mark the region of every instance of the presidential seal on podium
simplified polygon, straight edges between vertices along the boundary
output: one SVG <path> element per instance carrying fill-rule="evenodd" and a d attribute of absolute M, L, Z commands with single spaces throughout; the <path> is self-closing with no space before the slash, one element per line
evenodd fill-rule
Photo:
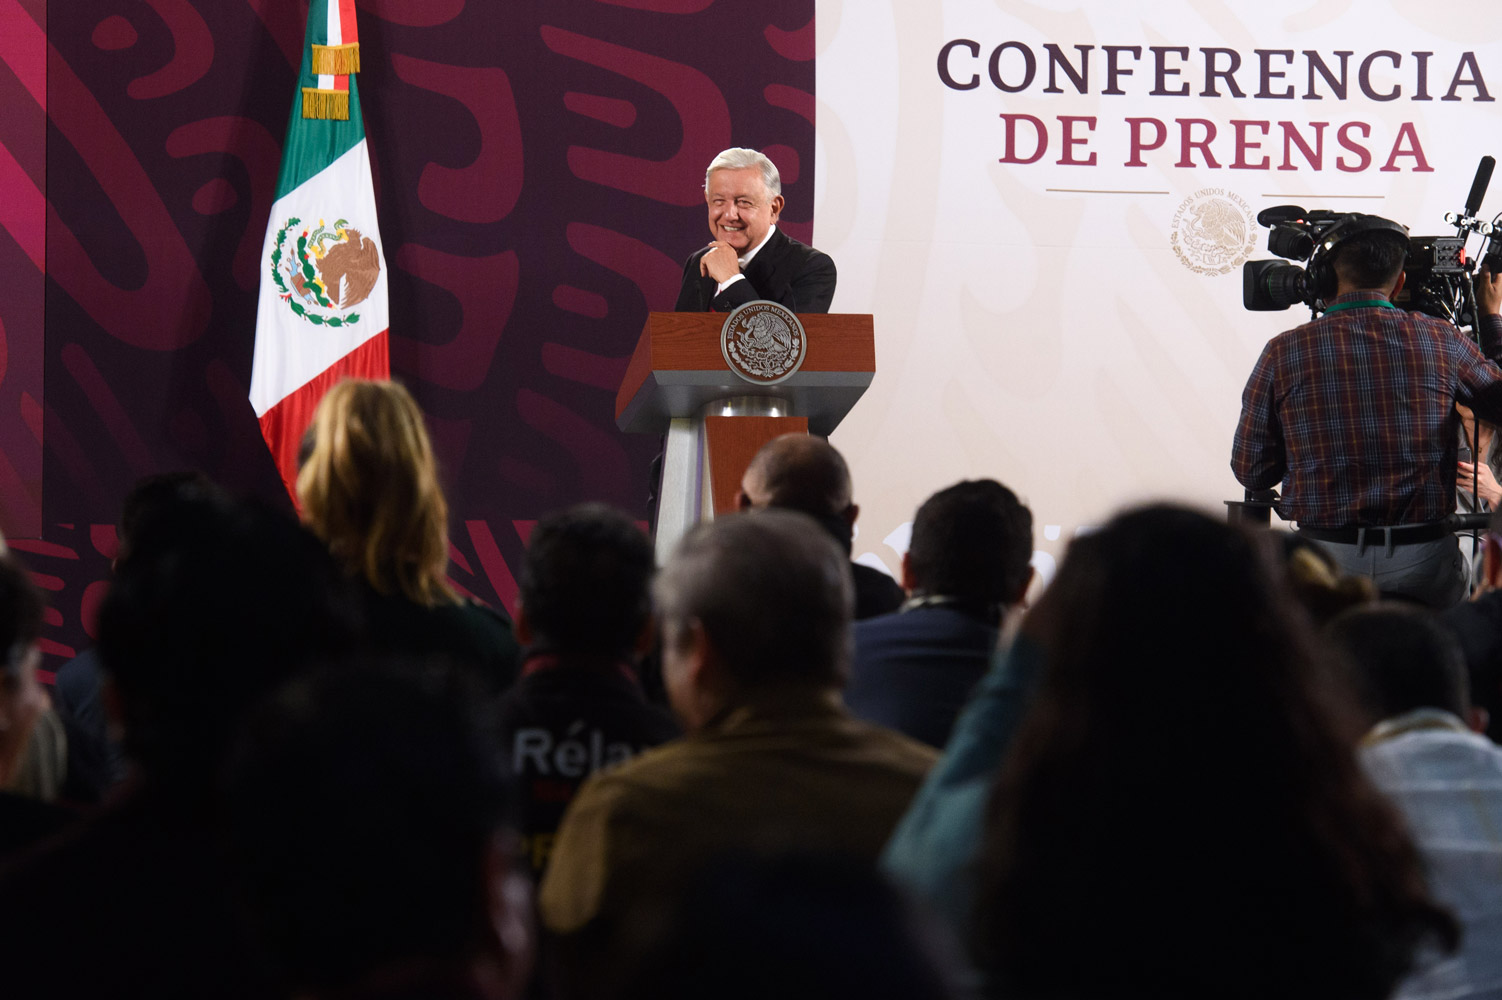
<path fill-rule="evenodd" d="M 729 368 L 745 381 L 758 385 L 772 385 L 787 379 L 799 370 L 806 356 L 807 340 L 805 330 L 797 315 L 778 303 L 766 300 L 755 300 L 737 307 L 728 314 L 721 328 L 721 347 L 723 356 Z"/>

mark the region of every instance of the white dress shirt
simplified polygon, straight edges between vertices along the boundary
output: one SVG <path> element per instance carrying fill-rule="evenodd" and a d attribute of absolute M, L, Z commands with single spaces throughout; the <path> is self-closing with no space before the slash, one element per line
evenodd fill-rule
<path fill-rule="evenodd" d="M 767 234 L 762 241 L 738 258 L 741 271 L 724 282 L 718 284 L 715 292 L 716 296 L 725 290 L 729 285 L 744 279 L 744 272 L 753 258 L 771 238 L 776 229 L 775 224 L 769 228 Z"/>

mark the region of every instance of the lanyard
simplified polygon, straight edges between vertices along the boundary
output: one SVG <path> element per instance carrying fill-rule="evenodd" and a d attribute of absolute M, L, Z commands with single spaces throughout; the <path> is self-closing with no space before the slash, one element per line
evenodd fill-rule
<path fill-rule="evenodd" d="M 1396 309 L 1397 307 L 1387 300 L 1380 299 L 1378 300 L 1364 300 L 1341 303 L 1328 307 L 1325 311 L 1326 315 L 1344 310 L 1369 307 Z"/>

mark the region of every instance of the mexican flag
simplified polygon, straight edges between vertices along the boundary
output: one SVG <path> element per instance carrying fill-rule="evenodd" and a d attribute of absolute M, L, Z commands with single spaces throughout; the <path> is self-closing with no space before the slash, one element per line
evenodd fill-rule
<path fill-rule="evenodd" d="M 354 74 L 360 69 L 354 0 L 310 0 L 299 86 L 293 102 L 276 191 L 263 249 L 250 399 L 280 474 L 294 498 L 299 444 L 320 399 L 329 387 L 345 377 L 389 378 L 388 305 L 385 259 L 381 248 L 365 133 Z"/>

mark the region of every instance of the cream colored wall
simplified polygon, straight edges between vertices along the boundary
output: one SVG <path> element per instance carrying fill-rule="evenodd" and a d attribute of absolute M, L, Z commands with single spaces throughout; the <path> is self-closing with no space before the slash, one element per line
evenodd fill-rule
<path fill-rule="evenodd" d="M 1461 102 L 1413 101 L 1415 51 L 1430 51 L 1428 90 L 1436 99 L 1447 91 L 1462 51 L 1473 51 L 1490 96 L 1502 98 L 1502 10 L 1491 0 L 1438 4 L 1365 0 L 1247 3 L 1104 0 L 1082 3 L 957 0 L 819 0 L 816 244 L 837 260 L 841 275 L 834 310 L 876 315 L 878 372 L 873 387 L 832 438 L 852 464 L 861 511 L 856 555 L 896 570 L 913 510 L 929 493 L 960 478 L 990 476 L 1018 490 L 1036 514 L 1038 565 L 1046 576 L 1072 534 L 1132 502 L 1167 497 L 1215 510 L 1242 493 L 1227 465 L 1242 385 L 1266 339 L 1308 317 L 1307 310 L 1255 315 L 1242 310 L 1239 260 L 1225 275 L 1195 273 L 1174 250 L 1175 215 L 1183 242 L 1186 215 L 1207 198 L 1249 214 L 1279 203 L 1388 215 L 1421 234 L 1444 234 L 1443 213 L 1461 208 L 1481 154 L 1502 154 L 1498 103 L 1474 102 L 1475 88 L 1460 87 Z M 1248 95 L 1256 92 L 1258 48 L 1353 52 L 1347 101 L 1203 98 L 1199 48 L 1237 49 L 1245 60 L 1237 78 Z M 1232 120 L 1294 121 L 1306 137 L 1312 121 L 1329 121 L 1323 170 L 1261 170 L 1230 170 Z M 1095 166 L 1059 166 L 1056 128 L 1047 155 L 1034 165 L 1003 164 L 1002 114 L 1029 114 L 1051 124 L 1060 116 L 1096 116 Z M 1038 54 L 1039 81 L 1022 94 L 1003 94 L 985 79 L 988 52 L 1008 39 L 1024 42 Z M 1047 41 L 1076 57 L 1075 44 L 1094 44 L 1089 94 L 1045 94 Z M 1222 169 L 1178 169 L 1177 117 L 1215 121 Z M 962 93 L 942 85 L 935 68 L 939 49 L 956 37 L 980 42 L 980 60 L 956 59 L 956 70 L 978 69 L 982 86 Z M 1180 81 L 1191 84 L 1191 97 L 1151 96 L 1153 45 L 1191 47 Z M 1334 169 L 1335 129 L 1348 120 L 1370 124 L 1373 164 L 1361 173 Z M 1172 129 L 1163 150 L 1144 155 L 1147 167 L 1126 168 L 1128 117 L 1157 117 Z M 1102 95 L 1104 44 L 1144 46 L 1122 96 Z M 1386 48 L 1404 54 L 1399 71 L 1378 59 L 1372 88 L 1404 87 L 1400 100 L 1379 103 L 1361 95 L 1355 76 L 1365 54 Z M 1433 173 L 1413 172 L 1414 158 L 1398 158 L 1399 172 L 1379 171 L 1403 122 L 1409 122 Z M 1305 93 L 1305 63 L 1298 56 L 1283 82 Z M 1282 137 L 1274 124 L 1261 152 L 1282 162 Z M 1266 257 L 1266 229 L 1249 227 L 1257 258 Z M 1088 194 L 1049 190 L 1160 191 L 1156 194 Z M 1502 177 L 1485 205 L 1502 209 Z"/>

